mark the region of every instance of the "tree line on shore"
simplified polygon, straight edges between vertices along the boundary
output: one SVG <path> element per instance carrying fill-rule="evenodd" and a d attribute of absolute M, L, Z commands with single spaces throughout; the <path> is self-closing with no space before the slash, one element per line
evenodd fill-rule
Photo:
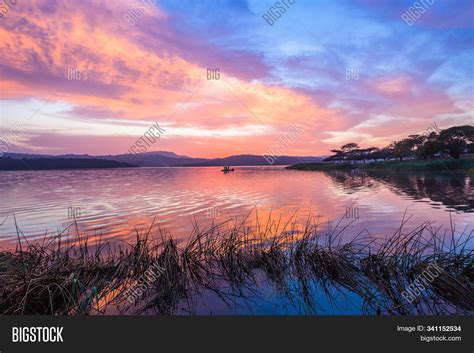
<path fill-rule="evenodd" d="M 450 128 L 439 131 L 430 128 L 426 133 L 411 135 L 399 141 L 395 141 L 388 146 L 381 148 L 374 147 L 362 148 L 356 143 L 352 142 L 344 145 L 339 149 L 330 150 L 335 154 L 323 160 L 326 162 L 349 162 L 362 161 L 364 164 L 366 161 L 391 160 L 397 159 L 401 162 L 407 159 L 425 159 L 441 158 L 449 156 L 455 159 L 459 159 L 463 154 L 474 153 L 474 126 L 468 125 L 450 127 Z"/>

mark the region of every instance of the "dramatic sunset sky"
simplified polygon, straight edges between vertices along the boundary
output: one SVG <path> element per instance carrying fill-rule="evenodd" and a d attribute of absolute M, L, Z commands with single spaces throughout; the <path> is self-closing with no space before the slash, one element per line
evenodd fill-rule
<path fill-rule="evenodd" d="M 22 135 L 10 148 L 10 152 L 61 154 L 65 153 L 112 154 L 124 153 L 155 121 L 167 131 L 150 150 L 169 151 L 196 157 L 219 157 L 234 154 L 263 154 L 293 124 L 299 124 L 304 131 L 297 141 L 287 147 L 286 155 L 322 155 L 346 142 L 356 142 L 365 147 L 382 146 L 407 135 L 422 132 L 435 122 L 441 128 L 474 122 L 474 1 L 435 1 L 414 25 L 409 26 L 400 17 L 414 1 L 343 0 L 339 1 L 297 0 L 272 27 L 261 17 L 274 2 L 265 0 L 153 1 L 135 25 L 130 25 L 124 18 L 131 6 L 144 0 L 50 1 L 18 1 L 0 20 L 0 68 L 1 102 L 0 138 L 15 125 L 22 129 Z M 220 68 L 221 78 L 217 81 L 207 80 L 206 68 Z M 68 80 L 68 72 L 80 71 L 80 80 Z M 347 72 L 358 72 L 358 76 L 345 78 Z"/>

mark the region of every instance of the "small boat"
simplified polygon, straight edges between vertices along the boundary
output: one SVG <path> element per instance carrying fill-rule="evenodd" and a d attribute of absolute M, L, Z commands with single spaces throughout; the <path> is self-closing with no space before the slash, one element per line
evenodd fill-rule
<path fill-rule="evenodd" d="M 221 171 L 225 173 L 234 172 L 234 168 L 230 169 L 231 168 L 225 168 L 222 170 Z"/>

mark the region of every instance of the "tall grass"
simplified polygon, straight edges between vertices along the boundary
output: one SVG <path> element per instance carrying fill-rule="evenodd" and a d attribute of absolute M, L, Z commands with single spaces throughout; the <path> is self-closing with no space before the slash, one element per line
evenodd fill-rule
<path fill-rule="evenodd" d="M 339 225 L 327 233 L 322 232 L 316 219 L 309 217 L 306 226 L 299 228 L 294 220 L 284 223 L 269 219 L 265 226 L 230 220 L 202 230 L 196 224 L 192 236 L 184 243 L 179 243 L 168 233 L 161 229 L 154 235 L 151 227 L 143 233 L 136 231 L 136 240 L 132 243 L 117 246 L 105 241 L 90 245 L 90 239 L 75 227 L 76 237 L 75 242 L 66 244 L 60 235 L 44 239 L 42 243 L 27 243 L 19 237 L 16 250 L 0 251 L 0 312 L 4 314 L 63 315 L 104 314 L 110 313 L 171 315 L 177 313 L 180 306 L 188 305 L 188 312 L 193 313 L 192 303 L 204 293 L 212 293 L 230 306 L 236 296 L 258 295 L 262 280 L 291 301 L 302 300 L 310 308 L 317 308 L 315 284 L 330 298 L 338 291 L 342 293 L 352 292 L 363 300 L 361 311 L 368 314 L 470 314 L 474 308 L 473 280 L 474 276 L 472 251 L 469 247 L 473 233 L 456 235 L 454 230 L 444 232 L 427 222 L 406 232 L 405 220 L 391 237 L 381 240 L 361 234 L 355 235 L 351 241 L 342 241 L 347 237 L 348 227 Z M 401 293 L 434 261 L 444 269 L 413 302 L 407 302 Z M 135 285 L 137 279 L 154 263 L 165 269 L 160 276 L 146 288 L 144 295 L 134 304 L 127 300 L 127 290 Z"/>

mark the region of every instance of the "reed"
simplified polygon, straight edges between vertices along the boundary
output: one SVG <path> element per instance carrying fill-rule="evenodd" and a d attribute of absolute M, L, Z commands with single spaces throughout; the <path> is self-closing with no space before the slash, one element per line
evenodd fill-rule
<path fill-rule="evenodd" d="M 164 230 L 153 231 L 153 224 L 144 232 L 137 232 L 134 243 L 117 245 L 105 240 L 92 245 L 88 236 L 79 232 L 77 225 L 71 228 L 76 234 L 74 242 L 65 242 L 62 234 L 45 238 L 42 243 L 29 243 L 19 235 L 16 250 L 0 251 L 0 312 L 9 315 L 74 315 L 115 313 L 172 315 L 177 313 L 179 308 L 186 307 L 187 312 L 194 313 L 193 304 L 203 293 L 211 292 L 231 307 L 234 297 L 259 296 L 262 282 L 271 285 L 279 293 L 294 302 L 302 300 L 313 313 L 317 307 L 314 290 L 316 284 L 330 298 L 337 291 L 343 293 L 352 292 L 363 299 L 362 311 L 367 314 L 403 315 L 408 314 L 471 314 L 474 309 L 472 233 L 455 234 L 454 229 L 447 233 L 426 223 L 408 231 L 405 218 L 395 233 L 383 240 L 358 233 L 347 242 L 347 227 L 338 226 L 326 233 L 320 231 L 321 225 L 311 216 L 304 227 L 299 227 L 294 220 L 284 224 L 279 220 L 266 220 L 264 227 L 260 221 L 255 224 L 230 220 L 202 230 L 196 225 L 188 241 L 180 243 Z M 424 283 L 424 289 L 410 302 L 402 294 L 433 262 L 443 269 L 432 281 Z M 137 285 L 137 279 L 153 266 L 159 266 L 163 271 L 140 291 L 142 295 L 134 301 L 129 301 L 130 289 Z"/>

